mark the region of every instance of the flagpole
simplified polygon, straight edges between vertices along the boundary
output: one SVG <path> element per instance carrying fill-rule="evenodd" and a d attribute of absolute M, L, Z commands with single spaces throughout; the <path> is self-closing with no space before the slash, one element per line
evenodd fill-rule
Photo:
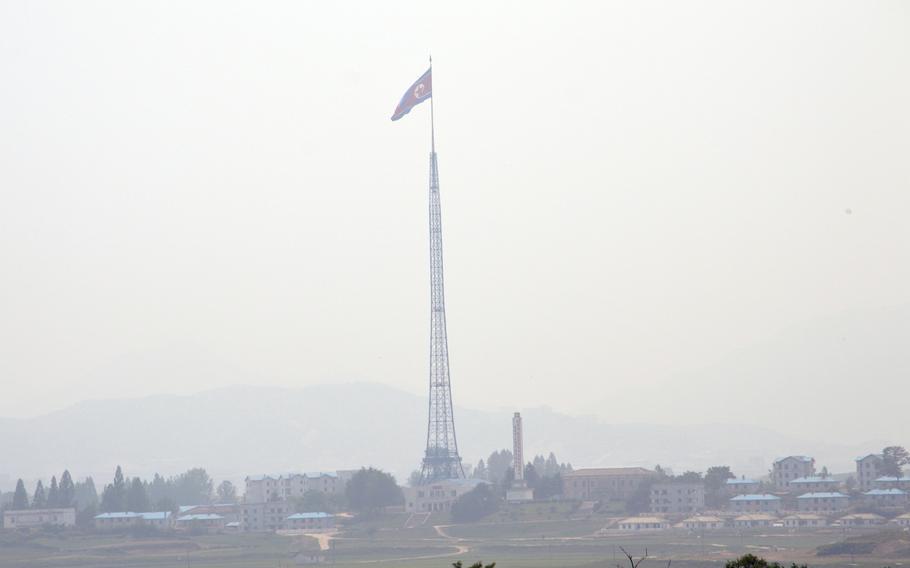
<path fill-rule="evenodd" d="M 433 104 L 434 104 L 432 92 L 432 86 L 431 89 L 431 96 L 430 94 L 431 102 L 431 151 L 435 156 L 435 137 L 434 114 L 434 109 Z M 431 54 L 429 58 L 431 77 L 432 82 L 432 58 Z"/>

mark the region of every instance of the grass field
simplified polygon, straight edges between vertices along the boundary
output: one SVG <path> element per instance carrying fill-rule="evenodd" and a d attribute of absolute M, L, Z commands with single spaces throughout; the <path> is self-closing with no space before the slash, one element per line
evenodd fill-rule
<path fill-rule="evenodd" d="M 57 535 L 4 533 L 0 539 L 0 568 L 187 568 L 255 568 L 296 566 L 295 555 L 302 553 L 323 555 L 326 564 L 346 568 L 376 566 L 447 567 L 453 562 L 496 561 L 499 568 L 576 567 L 613 567 L 624 562 L 620 546 L 639 557 L 647 548 L 648 558 L 640 568 L 664 568 L 672 558 L 672 567 L 721 566 L 727 560 L 749 552 L 774 560 L 804 562 L 812 566 L 910 566 L 910 557 L 876 558 L 870 555 L 840 556 L 815 556 L 819 546 L 842 542 L 849 537 L 863 539 L 862 533 L 845 534 L 835 530 L 794 534 L 781 529 L 758 532 L 725 531 L 701 535 L 680 530 L 649 534 L 599 533 L 605 522 L 604 517 L 565 519 L 568 510 L 528 509 L 491 515 L 484 523 L 453 525 L 443 516 L 431 517 L 425 525 L 404 529 L 407 515 L 392 515 L 365 522 L 352 523 L 332 537 L 330 549 L 322 551 L 315 537 L 268 534 L 207 535 L 159 535 L 141 536 L 82 534 L 67 531 Z"/>

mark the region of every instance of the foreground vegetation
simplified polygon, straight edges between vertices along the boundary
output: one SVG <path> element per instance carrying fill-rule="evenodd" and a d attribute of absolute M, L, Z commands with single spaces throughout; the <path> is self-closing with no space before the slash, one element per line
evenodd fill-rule
<path fill-rule="evenodd" d="M 730 568 L 776 568 L 774 561 L 788 568 L 793 563 L 812 567 L 865 566 L 878 568 L 910 562 L 910 548 L 899 544 L 909 538 L 904 531 L 844 533 L 838 530 L 792 533 L 782 529 L 741 533 L 733 530 L 702 534 L 683 531 L 642 534 L 602 532 L 604 517 L 577 515 L 569 504 L 557 504 L 553 510 L 542 503 L 508 507 L 473 524 L 453 524 L 446 514 L 432 515 L 425 523 L 405 529 L 409 514 L 388 514 L 355 519 L 321 543 L 311 536 L 266 534 L 196 535 L 147 531 L 110 535 L 72 530 L 52 532 L 0 532 L 0 565 L 4 568 L 186 568 L 268 568 L 295 566 L 299 555 L 340 567 L 371 565 L 403 566 L 416 568 L 448 566 L 460 560 L 468 567 L 479 560 L 496 561 L 497 568 L 531 568 L 559 566 L 584 568 L 628 566 L 623 548 L 641 560 L 639 568 L 681 568 L 710 566 L 720 568 L 749 554 L 766 559 L 767 565 L 739 563 Z"/>

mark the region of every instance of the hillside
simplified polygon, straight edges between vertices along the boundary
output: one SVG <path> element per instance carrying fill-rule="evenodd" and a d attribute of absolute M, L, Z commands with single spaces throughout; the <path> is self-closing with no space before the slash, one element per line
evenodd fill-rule
<path fill-rule="evenodd" d="M 243 386 L 223 388 L 187 396 L 159 396 L 131 399 L 89 401 L 37 418 L 0 420 L 0 447 L 4 448 L 0 475 L 7 474 L 5 485 L 17 477 L 47 477 L 67 466 L 78 478 L 90 474 L 105 480 L 117 464 L 122 464 L 129 475 L 172 474 L 200 464 L 214 475 L 238 480 L 251 473 L 352 468 L 371 464 L 394 472 L 402 481 L 418 463 L 425 439 L 426 407 L 423 398 L 375 383 L 353 383 L 293 389 Z M 733 425 L 664 426 L 647 424 L 611 424 L 589 417 L 568 416 L 545 408 L 524 410 L 527 455 L 553 450 L 561 460 L 584 466 L 667 464 L 678 471 L 721 463 L 731 464 L 737 472 L 761 474 L 778 453 L 813 452 L 823 464 L 850 468 L 854 455 L 871 448 L 838 446 L 797 440 L 763 428 Z M 511 446 L 510 412 L 486 412 L 457 407 L 456 415 L 461 453 L 469 464 L 497 449 Z"/>

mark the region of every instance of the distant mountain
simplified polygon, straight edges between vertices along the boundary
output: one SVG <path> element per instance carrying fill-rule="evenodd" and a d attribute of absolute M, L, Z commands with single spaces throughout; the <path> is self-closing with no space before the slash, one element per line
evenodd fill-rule
<path fill-rule="evenodd" d="M 128 475 L 172 474 L 203 465 L 214 477 L 238 480 L 251 473 L 344 469 L 372 465 L 394 472 L 402 482 L 418 466 L 426 435 L 426 401 L 420 397 L 373 382 L 291 388 L 232 386 L 188 396 L 157 396 L 134 399 L 88 401 L 35 419 L 0 419 L 0 475 L 29 478 L 48 477 L 68 467 L 77 478 L 92 475 L 105 482 L 119 463 Z M 669 466 L 675 470 L 702 469 L 715 464 L 730 464 L 738 473 L 763 474 L 775 455 L 793 452 L 813 454 L 834 471 L 852 467 L 854 455 L 881 447 L 840 447 L 827 444 L 812 444 L 757 427 L 729 425 L 662 426 L 643 424 L 610 425 L 591 417 L 572 417 L 544 408 L 524 410 L 527 456 L 553 450 L 561 461 L 570 461 L 575 467 L 617 465 Z M 495 449 L 511 446 L 511 414 L 456 408 L 456 421 L 462 455 L 472 464 Z"/>

